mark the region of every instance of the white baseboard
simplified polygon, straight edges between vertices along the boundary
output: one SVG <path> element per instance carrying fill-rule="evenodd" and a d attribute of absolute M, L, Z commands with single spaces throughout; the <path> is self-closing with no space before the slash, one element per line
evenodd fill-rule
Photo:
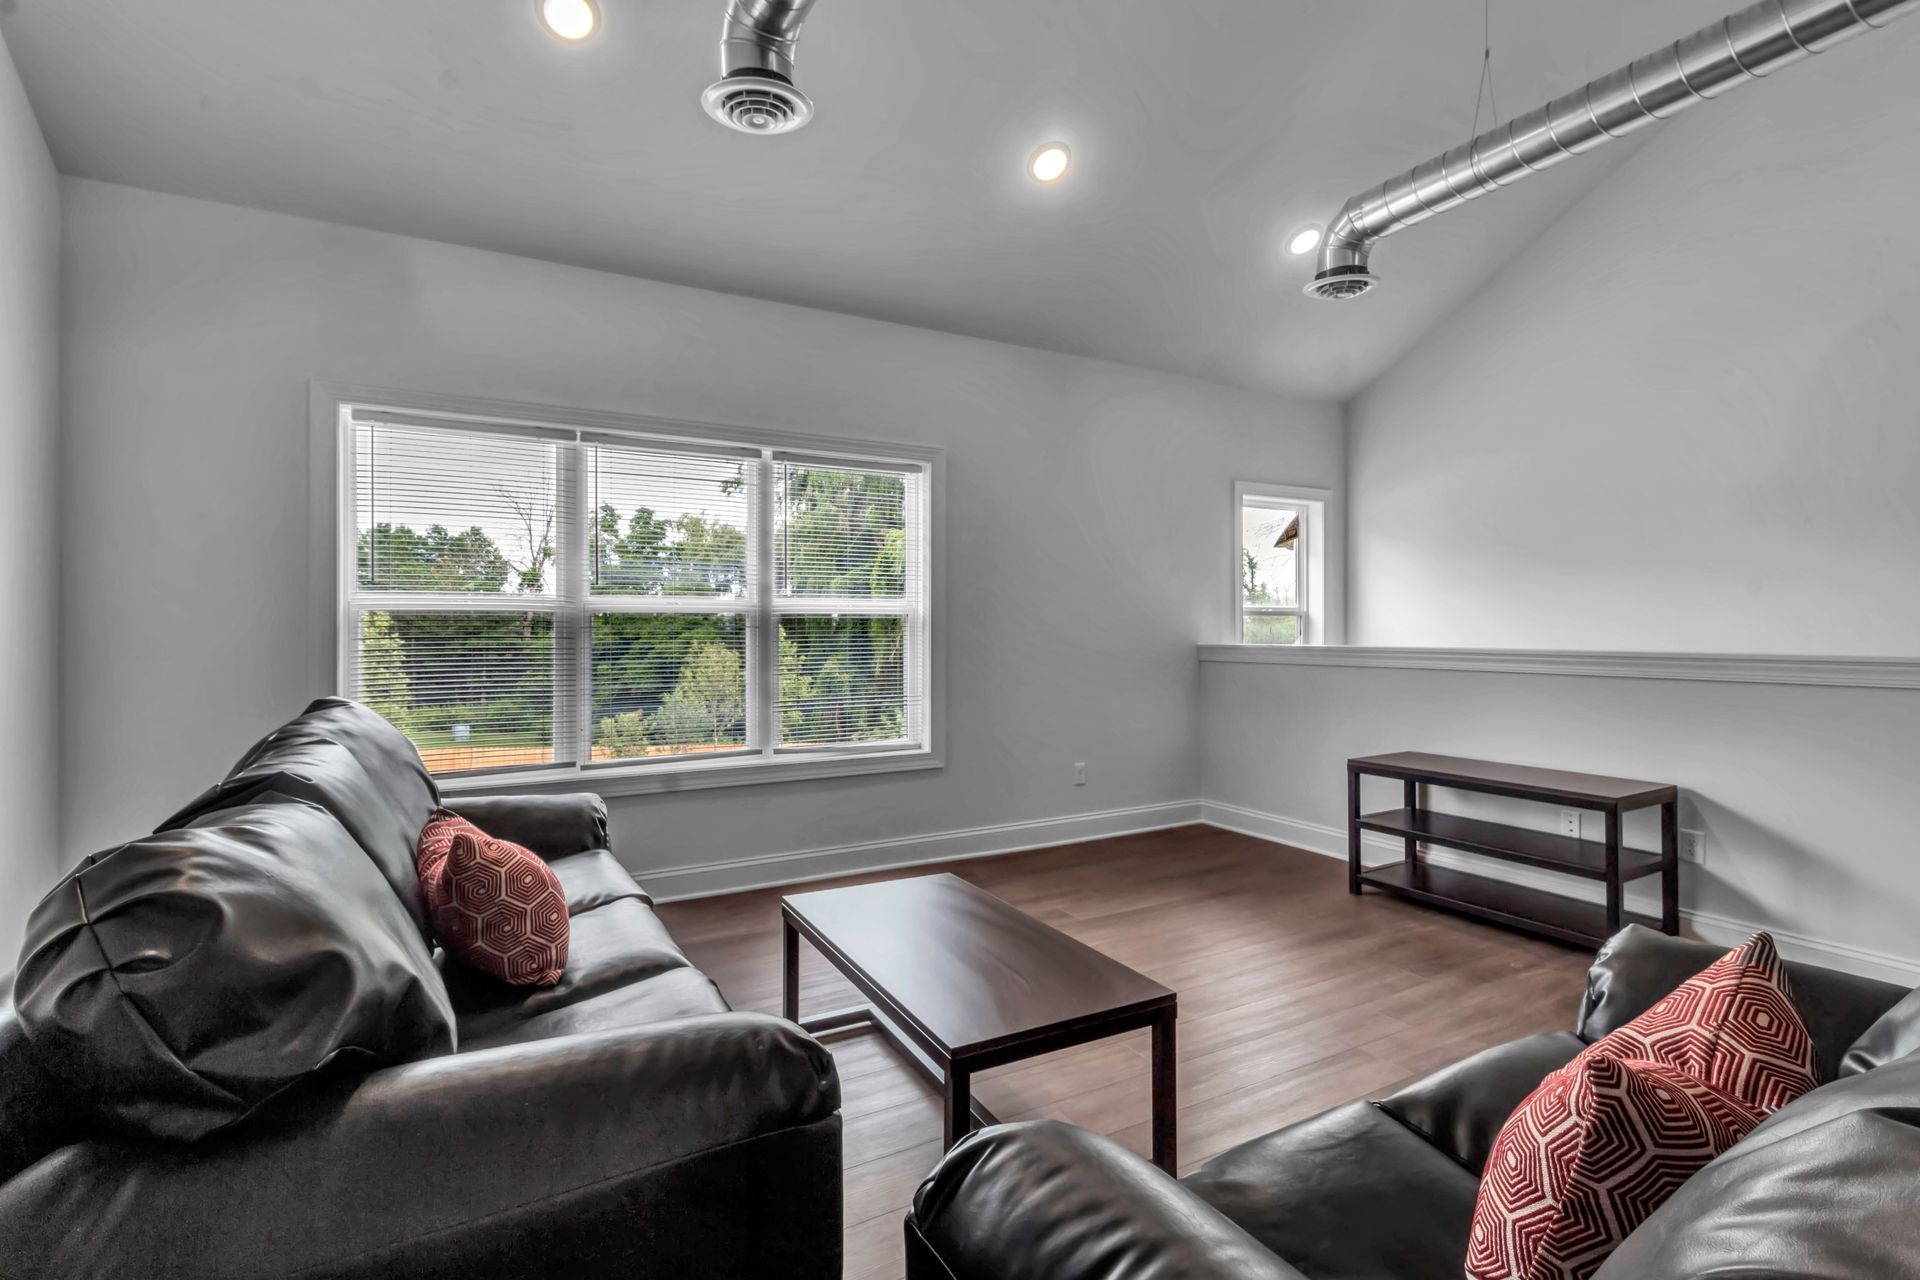
<path fill-rule="evenodd" d="M 966 829 L 654 870 L 638 870 L 635 874 L 658 902 L 669 902 L 801 883 L 844 875 L 883 871 L 941 862 L 977 858 L 1200 823 L 1201 801 L 1188 800 Z"/>
<path fill-rule="evenodd" d="M 1920 959 L 1859 947 L 1842 941 L 1814 937 L 1775 924 L 1742 920 L 1683 907 L 1680 913 L 1701 939 L 1733 947 L 1761 929 L 1771 933 L 1783 957 L 1907 986 L 1920 985 Z M 1208 800 L 1200 802 L 1201 822 L 1343 860 L 1347 857 L 1347 834 L 1343 829 Z M 1442 849 L 1432 849 L 1427 855 L 1436 865 L 1462 869 L 1549 892 L 1576 891 L 1567 896 L 1599 898 L 1600 887 L 1570 883 L 1565 876 Z M 1371 833 L 1363 838 L 1363 856 L 1378 851 L 1381 861 L 1398 861 L 1404 852 L 1400 841 Z M 1626 907 L 1644 914 L 1657 914 L 1658 900 L 1645 885 L 1628 886 Z"/>
<path fill-rule="evenodd" d="M 797 884 L 835 877 L 983 857 L 1201 823 L 1342 860 L 1346 857 L 1346 830 L 1212 800 L 1189 800 L 1073 815 L 638 872 L 641 881 L 658 901 L 667 902 Z M 1920 985 L 1920 959 L 1859 947 L 1839 940 L 1819 938 L 1769 923 L 1748 921 L 1683 907 L 1681 914 L 1700 938 L 1730 946 L 1765 928 L 1788 958 L 1909 986 Z M 1597 897 L 1598 886 L 1570 884 L 1564 876 L 1436 848 L 1427 854 L 1436 865 L 1457 867 L 1546 891 Z M 1401 842 L 1370 833 L 1363 847 L 1384 862 L 1399 859 Z M 1633 885 L 1627 889 L 1627 908 L 1646 914 L 1658 913 L 1648 885 Z"/>

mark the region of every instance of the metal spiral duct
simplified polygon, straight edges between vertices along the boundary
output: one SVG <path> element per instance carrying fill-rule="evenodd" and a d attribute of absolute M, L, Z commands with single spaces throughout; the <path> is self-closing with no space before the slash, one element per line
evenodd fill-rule
<path fill-rule="evenodd" d="M 1358 297 L 1377 282 L 1368 271 L 1370 252 L 1379 239 L 1626 134 L 1920 9 L 1920 0 L 1763 0 L 1757 3 L 1426 162 L 1346 203 L 1330 226 L 1319 253 L 1316 274 L 1304 291 L 1313 297 L 1337 300 Z"/>
<path fill-rule="evenodd" d="M 730 0 L 725 16 L 720 47 L 722 76 L 702 93 L 702 106 L 713 119 L 737 131 L 760 134 L 786 133 L 804 126 L 813 114 L 813 103 L 793 82 L 795 49 L 800 30 L 815 0 Z"/>

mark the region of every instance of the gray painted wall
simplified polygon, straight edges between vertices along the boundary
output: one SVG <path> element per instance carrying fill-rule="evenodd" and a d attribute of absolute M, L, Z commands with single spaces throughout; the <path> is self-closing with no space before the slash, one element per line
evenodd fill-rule
<path fill-rule="evenodd" d="M 1908 21 L 1824 54 L 1672 122 L 1350 406 L 1351 639 L 1354 644 L 1901 655 L 1920 652 L 1920 298 L 1920 162 L 1920 21 Z M 1357 307 L 1391 307 L 1394 240 L 1381 246 L 1377 265 L 1389 282 Z"/>
<path fill-rule="evenodd" d="M 1192 799 L 1198 792 L 1194 644 L 1227 633 L 1228 500 L 1235 477 L 1337 487 L 1343 460 L 1338 409 L 1087 360 L 91 182 L 67 182 L 67 425 L 67 853 L 76 854 L 148 828 L 219 775 L 248 744 L 315 694 L 309 657 L 307 380 L 314 378 L 933 444 L 947 448 L 948 766 L 941 772 L 640 797 L 614 802 L 617 849 L 639 871 Z M 1089 762 L 1089 785 L 1071 786 L 1072 762 Z"/>
<path fill-rule="evenodd" d="M 1607 180 L 1349 407 L 1349 638 L 1354 645 L 1877 655 L 1920 655 L 1920 247 L 1912 217 L 1920 201 L 1920 23 L 1908 22 L 1823 55 L 1663 126 Z M 1345 757 L 1415 748 L 1677 782 L 1685 793 L 1683 823 L 1708 833 L 1707 863 L 1683 868 L 1683 902 L 1702 934 L 1729 939 L 1751 925 L 1775 927 L 1787 949 L 1859 970 L 1920 978 L 1919 895 L 1903 830 L 1920 763 L 1920 694 L 1904 691 L 1202 662 L 1202 792 L 1224 818 L 1282 837 L 1344 850 Z M 1375 259 L 1388 283 L 1358 306 L 1391 307 L 1395 239 Z M 1556 813 L 1499 802 L 1503 819 L 1552 829 Z"/>
<path fill-rule="evenodd" d="M 1906 828 L 1920 746 L 1920 691 L 1365 668 L 1311 668 L 1210 661 L 1201 663 L 1202 772 L 1207 801 L 1252 812 L 1212 815 L 1271 837 L 1345 854 L 1345 759 L 1406 748 L 1675 782 L 1682 788 L 1682 826 L 1707 834 L 1705 862 L 1682 867 L 1682 905 L 1700 935 L 1735 943 L 1759 926 L 1775 928 L 1784 951 L 1830 965 L 1920 983 L 1920 946 L 1912 923 L 1920 913 L 1920 891 Z M 1553 831 L 1558 810 L 1503 800 L 1451 805 L 1436 791 L 1441 807 Z M 1626 824 L 1628 843 L 1658 848 L 1657 818 L 1651 810 Z M 1398 784 L 1375 783 L 1366 796 L 1371 810 L 1399 806 Z M 1628 891 L 1628 908 L 1650 909 L 1656 886 L 1648 880 Z M 1478 871 L 1525 880 L 1525 872 L 1481 861 Z M 1368 860 L 1396 861 L 1396 848 Z M 1538 886 L 1567 888 L 1565 877 Z"/>
<path fill-rule="evenodd" d="M 0 38 L 0 453 L 0 547 L 0 598 L 6 614 L 0 637 L 0 812 L 7 815 L 8 838 L 0 843 L 0 972 L 11 970 L 23 919 L 58 867 L 56 648 L 59 584 L 57 522 L 60 190 L 51 160 L 6 48 Z"/>

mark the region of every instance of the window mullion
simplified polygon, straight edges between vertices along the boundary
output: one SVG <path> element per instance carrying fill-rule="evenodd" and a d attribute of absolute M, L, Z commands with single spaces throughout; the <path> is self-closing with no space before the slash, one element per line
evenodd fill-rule
<path fill-rule="evenodd" d="M 584 611 L 588 568 L 586 550 L 586 449 L 578 444 L 560 445 L 557 481 L 557 533 L 554 565 L 559 606 L 556 611 L 554 650 L 554 714 L 553 737 L 558 757 L 564 750 L 577 765 L 591 760 L 591 622 Z"/>
<path fill-rule="evenodd" d="M 750 554 L 748 636 L 749 652 L 748 749 L 771 755 L 779 743 L 779 660 L 778 627 L 773 608 L 776 523 L 774 509 L 774 465 L 770 453 L 764 453 L 754 464 L 750 511 L 749 550 Z"/>

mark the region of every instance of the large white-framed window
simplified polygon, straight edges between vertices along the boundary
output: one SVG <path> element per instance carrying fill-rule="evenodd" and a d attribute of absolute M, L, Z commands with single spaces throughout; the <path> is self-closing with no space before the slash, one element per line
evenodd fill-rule
<path fill-rule="evenodd" d="M 938 766 L 940 713 L 935 608 L 940 451 L 763 430 L 315 386 L 316 430 L 332 453 L 333 687 L 379 710 L 410 736 L 447 790 L 578 785 L 615 793 Z"/>
<path fill-rule="evenodd" d="M 1234 643 L 1266 645 L 1314 645 L 1328 643 L 1330 560 L 1328 553 L 1330 492 L 1323 489 L 1242 481 L 1234 484 L 1232 514 Z"/>

